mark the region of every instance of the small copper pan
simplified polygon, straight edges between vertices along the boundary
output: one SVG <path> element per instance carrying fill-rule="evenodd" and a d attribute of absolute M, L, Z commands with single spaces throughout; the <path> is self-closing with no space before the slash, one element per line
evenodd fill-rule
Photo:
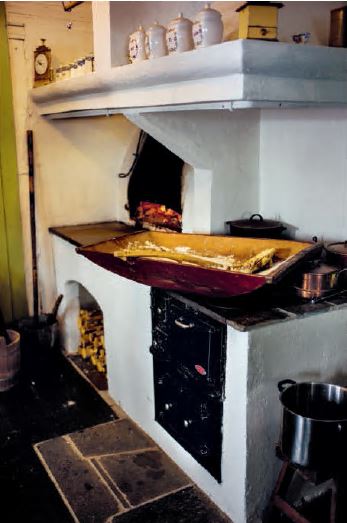
<path fill-rule="evenodd" d="M 341 269 L 335 266 L 329 265 L 319 262 L 313 262 L 312 264 L 308 265 L 306 270 L 299 276 L 294 286 L 295 291 L 301 298 L 310 299 L 322 297 L 337 289 L 341 273 L 347 270 L 347 268 Z"/>

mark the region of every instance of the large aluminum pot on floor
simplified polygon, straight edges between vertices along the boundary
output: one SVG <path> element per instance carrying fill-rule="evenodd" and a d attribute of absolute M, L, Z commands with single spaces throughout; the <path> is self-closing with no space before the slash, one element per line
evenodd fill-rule
<path fill-rule="evenodd" d="M 305 382 L 297 383 L 289 378 L 278 383 L 278 388 L 280 392 L 280 398 L 283 408 L 282 423 L 280 439 L 280 446 L 282 454 L 291 462 L 301 467 L 314 470 L 334 471 L 345 461 L 347 450 L 347 388 L 331 384 Z"/>

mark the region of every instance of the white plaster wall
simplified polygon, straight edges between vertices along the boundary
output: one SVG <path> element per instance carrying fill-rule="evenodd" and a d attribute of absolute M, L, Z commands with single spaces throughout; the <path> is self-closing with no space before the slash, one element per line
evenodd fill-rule
<path fill-rule="evenodd" d="M 346 4 L 344 2 L 330 1 L 286 1 L 282 9 L 279 10 L 279 41 L 284 42 L 292 42 L 292 35 L 304 32 L 310 32 L 311 36 L 308 45 L 328 45 L 330 26 L 330 11 Z"/>
<path fill-rule="evenodd" d="M 334 383 L 342 385 L 346 383 L 347 375 L 347 353 L 346 349 L 347 327 L 347 309 L 341 309 L 253 330 L 250 335 L 248 367 L 247 442 L 247 493 L 246 497 L 247 521 L 251 523 L 260 523 L 262 512 L 268 501 L 275 483 L 281 462 L 275 456 L 275 446 L 278 441 L 280 428 L 281 408 L 277 384 L 280 380 L 288 378 L 298 381 L 310 381 Z"/>
<path fill-rule="evenodd" d="M 28 175 L 26 141 L 26 129 L 33 129 L 34 136 L 35 166 L 36 214 L 38 242 L 39 280 L 39 291 L 42 310 L 49 311 L 56 297 L 56 292 L 49 226 L 128 218 L 124 205 L 126 201 L 127 180 L 120 180 L 117 175 L 119 171 L 127 171 L 132 161 L 132 153 L 136 145 L 138 130 L 123 117 L 119 115 L 107 118 L 101 118 L 48 121 L 38 116 L 27 95 L 33 81 L 33 51 L 40 43 L 40 37 L 46 37 L 48 46 L 52 49 L 53 66 L 68 62 L 91 51 L 93 42 L 91 3 L 87 2 L 77 7 L 70 13 L 65 13 L 60 2 L 6 2 L 6 8 L 9 31 L 17 143 L 18 169 L 24 242 L 27 291 L 30 304 L 31 290 L 31 252 L 29 214 Z M 67 29 L 67 22 L 72 22 L 71 30 Z M 20 27 L 11 24 L 25 25 Z"/>
<path fill-rule="evenodd" d="M 209 183 L 211 188 L 209 197 L 205 196 L 202 189 L 202 197 L 197 196 L 197 206 L 202 214 L 210 215 L 211 233 L 224 233 L 226 230 L 224 222 L 230 219 L 235 219 L 257 212 L 259 204 L 258 199 L 259 189 L 258 174 L 259 152 L 259 111 L 237 111 L 233 112 L 213 111 L 200 111 L 174 112 L 162 114 L 157 113 L 127 116 L 131 121 L 154 137 L 195 169 L 200 170 L 210 171 L 210 181 L 203 179 L 203 186 L 196 180 L 196 186 L 201 189 Z"/>
<path fill-rule="evenodd" d="M 31 80 L 30 84 L 25 88 L 32 87 L 33 75 L 33 64 L 32 59 L 34 49 L 41 44 L 40 38 L 46 38 L 46 45 L 52 49 L 52 66 L 55 67 L 61 63 L 68 63 L 81 56 L 93 51 L 92 2 L 85 2 L 70 12 L 64 12 L 61 2 L 55 1 L 34 2 L 18 1 L 7 1 L 6 6 L 7 23 L 12 24 L 24 24 L 25 50 L 26 55 L 28 76 Z M 67 26 L 68 22 L 72 24 L 70 30 Z"/>
<path fill-rule="evenodd" d="M 346 240 L 347 210 L 347 110 L 341 108 L 326 109 L 262 110 L 260 130 L 260 211 L 264 216 L 278 219 L 290 225 L 289 231 L 292 237 L 299 239 L 309 239 L 314 235 L 324 240 Z"/>
<path fill-rule="evenodd" d="M 228 326 L 227 331 L 227 347 L 225 400 L 223 408 L 223 444 L 222 467 L 222 485 L 224 497 L 220 501 L 222 509 L 228 513 L 234 523 L 245 523 L 247 510 L 245 493 L 246 485 L 247 457 L 246 449 L 247 435 L 247 386 L 248 364 L 249 336 L 248 332 L 240 332 Z"/>
<path fill-rule="evenodd" d="M 93 1 L 92 3 L 93 27 L 94 53 L 94 69 L 99 72 L 110 68 L 111 60 L 111 34 L 110 11 L 110 2 L 106 1 Z"/>
<path fill-rule="evenodd" d="M 52 64 L 54 68 L 60 63 L 66 63 L 91 51 L 93 47 L 92 36 L 91 4 L 87 2 L 70 13 L 65 13 L 60 2 L 10 2 L 5 3 L 8 28 L 15 122 L 16 130 L 18 172 L 25 261 L 26 284 L 29 307 L 31 310 L 32 282 L 30 226 L 29 215 L 28 176 L 26 138 L 26 129 L 35 129 L 28 90 L 33 86 L 33 51 L 41 43 L 40 38 L 47 38 L 47 44 L 52 50 Z M 48 285 L 51 295 L 56 294 L 52 289 L 55 285 L 53 279 L 40 278 L 42 285 Z M 45 146 L 49 148 L 50 159 L 55 158 L 54 142 L 50 142 L 48 134 Z M 72 30 L 67 29 L 67 22 L 72 22 Z M 41 216 L 37 215 L 38 221 L 41 222 Z M 44 225 L 48 224 L 43 216 Z M 41 166 L 36 166 L 39 171 Z M 45 293 L 41 288 L 41 294 Z M 46 305 L 51 306 L 51 302 Z"/>
<path fill-rule="evenodd" d="M 35 127 L 35 145 L 37 201 L 39 274 L 42 307 L 49 310 L 56 296 L 51 246 L 51 238 L 47 227 L 52 226 L 115 220 L 123 218 L 125 198 L 123 201 L 127 180 L 118 179 L 118 173 L 127 169 L 131 161 L 129 143 L 138 136 L 138 130 L 120 115 L 109 118 L 82 119 L 51 122 L 43 119 L 37 119 Z"/>

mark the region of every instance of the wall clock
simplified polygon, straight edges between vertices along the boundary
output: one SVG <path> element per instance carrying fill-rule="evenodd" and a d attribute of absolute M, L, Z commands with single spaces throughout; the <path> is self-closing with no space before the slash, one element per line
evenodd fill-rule
<path fill-rule="evenodd" d="M 48 83 L 51 81 L 51 49 L 45 45 L 45 39 L 41 39 L 42 44 L 35 49 L 34 54 L 34 88 Z"/>

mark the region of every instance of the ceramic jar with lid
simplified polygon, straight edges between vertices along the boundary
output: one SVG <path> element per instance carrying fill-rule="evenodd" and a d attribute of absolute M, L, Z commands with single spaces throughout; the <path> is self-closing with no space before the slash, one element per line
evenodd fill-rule
<path fill-rule="evenodd" d="M 194 46 L 192 34 L 192 22 L 188 19 L 183 17 L 183 13 L 179 13 L 178 17 L 170 22 L 167 28 L 166 35 L 166 41 L 168 49 L 169 54 L 182 52 L 191 50 Z"/>
<path fill-rule="evenodd" d="M 142 61 L 146 59 L 145 42 L 145 32 L 141 24 L 136 31 L 129 35 L 129 59 L 131 63 Z"/>
<path fill-rule="evenodd" d="M 220 43 L 223 37 L 223 24 L 221 14 L 219 11 L 211 8 L 209 3 L 207 3 L 204 8 L 197 14 L 196 19 L 193 25 L 193 39 L 195 48 L 207 47 L 208 46 Z"/>
<path fill-rule="evenodd" d="M 166 29 L 156 21 L 148 30 L 147 29 L 145 42 L 147 58 L 151 59 L 156 58 L 167 55 L 166 34 Z"/>

